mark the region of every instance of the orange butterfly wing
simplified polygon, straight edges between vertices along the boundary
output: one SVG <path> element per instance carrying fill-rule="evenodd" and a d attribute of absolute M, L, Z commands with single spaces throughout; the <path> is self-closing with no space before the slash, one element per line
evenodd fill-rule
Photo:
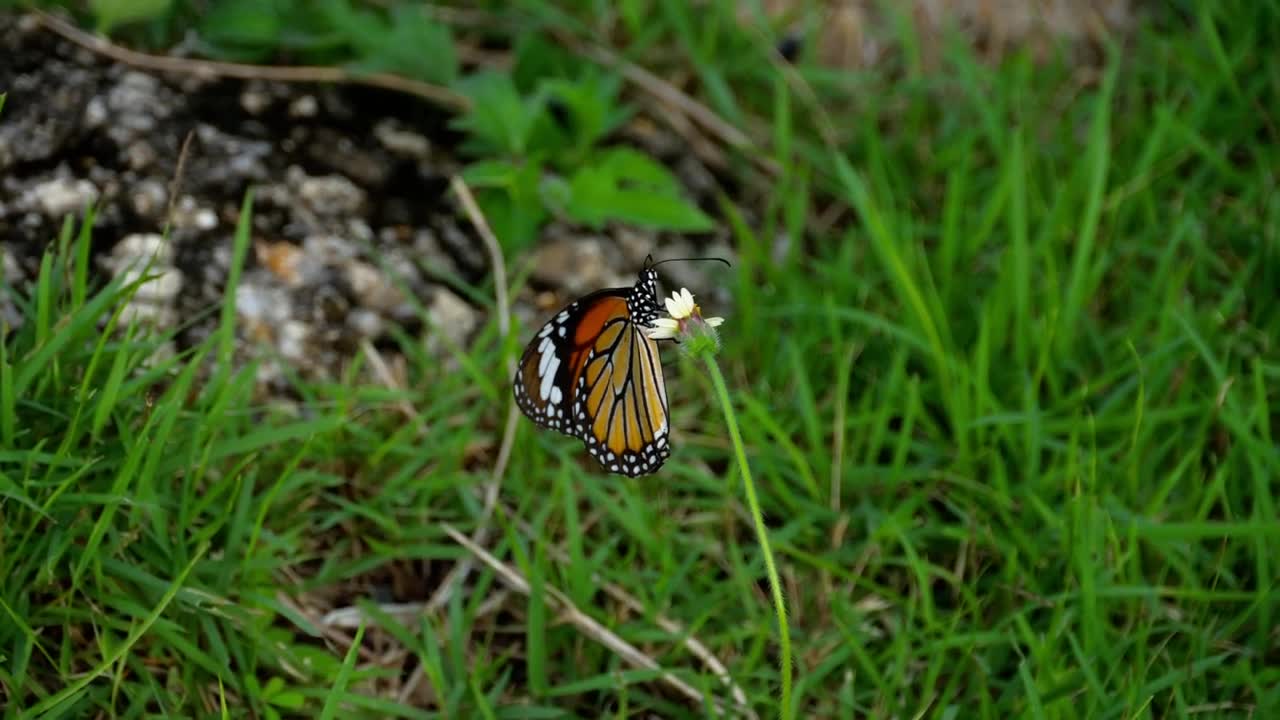
<path fill-rule="evenodd" d="M 637 290 L 611 289 L 596 292 L 570 304 L 543 326 L 524 351 L 513 387 L 518 406 L 538 425 L 582 439 L 589 452 L 608 471 L 634 476 L 655 472 L 670 455 L 667 397 L 657 346 L 632 319 L 631 302 Z"/>

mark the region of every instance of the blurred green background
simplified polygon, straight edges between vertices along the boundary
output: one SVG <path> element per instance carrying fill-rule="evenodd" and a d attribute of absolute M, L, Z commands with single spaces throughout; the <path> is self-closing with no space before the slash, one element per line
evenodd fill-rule
<path fill-rule="evenodd" d="M 0 333 L 0 692 L 4 717 L 269 717 L 554 718 L 735 716 L 993 718 L 1269 717 L 1280 709 L 1280 521 L 1280 195 L 1280 2 L 1042 2 L 995 10 L 985 3 L 803 3 L 541 0 L 424 5 L 406 0 L 92 0 L 82 3 L 0 3 L 6 23 L 39 7 L 133 52 L 251 66 L 333 68 L 344 86 L 379 81 L 397 102 L 448 116 L 444 126 L 418 129 L 450 157 L 442 174 L 464 178 L 498 239 L 515 323 L 506 331 L 493 272 L 441 278 L 481 314 L 477 329 L 458 343 L 424 307 L 414 329 L 391 329 L 375 354 L 354 350 L 349 373 L 325 380 L 284 373 L 290 403 L 260 391 L 234 298 L 243 267 L 254 262 L 251 195 L 227 232 L 225 294 L 207 303 L 208 336 L 156 354 L 178 331 L 151 333 L 119 312 L 144 283 L 98 272 L 92 218 L 78 212 L 33 255 L 36 273 L 0 287 L 21 319 Z M 532 259 L 552 227 L 595 233 L 614 259 L 620 233 L 639 233 L 658 258 L 671 249 L 731 253 L 733 269 L 692 276 L 705 312 L 726 317 L 721 355 L 783 578 L 795 659 L 793 707 L 779 708 L 778 639 L 763 568 L 723 423 L 702 368 L 665 349 L 675 454 L 658 475 L 633 481 L 599 472 L 575 442 L 518 421 L 491 517 L 484 508 L 511 407 L 509 363 L 572 287 L 576 264 L 534 283 Z M 480 545 L 508 567 L 504 576 L 456 541 L 485 527 Z M 9 90 L 0 125 L 42 99 Z M 369 380 L 381 357 L 395 357 L 396 384 Z M 705 167 L 705 187 L 672 159 L 686 154 Z M 648 662 L 604 642 L 610 632 Z M 630 283 L 636 266 L 611 270 Z"/>

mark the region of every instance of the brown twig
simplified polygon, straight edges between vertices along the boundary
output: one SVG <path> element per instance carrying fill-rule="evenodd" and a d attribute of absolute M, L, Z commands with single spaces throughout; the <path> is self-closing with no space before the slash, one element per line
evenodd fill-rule
<path fill-rule="evenodd" d="M 360 341 L 360 348 L 368 360 L 374 373 L 385 386 L 394 390 L 399 390 L 403 389 L 377 348 L 367 338 Z M 424 435 L 429 431 L 429 427 L 409 401 L 401 397 L 395 404 L 403 416 L 418 425 L 418 432 L 420 436 Z"/>
<path fill-rule="evenodd" d="M 664 683 L 697 705 L 702 705 L 705 699 L 699 691 L 661 667 L 659 663 L 576 607 L 566 594 L 544 582 L 543 587 L 548 602 L 559 610 L 564 619 L 584 634 L 603 645 L 633 666 L 655 671 Z M 458 530 L 446 523 L 442 528 L 451 538 L 472 553 L 484 564 L 494 572 L 503 584 L 522 595 L 529 596 L 533 590 L 530 583 L 515 569 L 499 560 Z M 723 713 L 720 700 L 712 700 Z"/>
<path fill-rule="evenodd" d="M 165 217 L 165 225 L 171 228 L 173 221 L 173 216 L 181 186 L 182 179 L 184 175 L 191 142 L 194 136 L 194 130 L 189 130 L 184 139 L 179 153 L 173 178 L 169 188 L 169 195 Z"/>
<path fill-rule="evenodd" d="M 510 331 L 510 312 L 505 262 L 497 239 L 464 180 L 455 175 L 451 181 L 451 187 L 480 236 L 490 257 L 494 275 L 496 308 L 499 331 L 505 347 Z M 502 480 L 511 455 L 519 412 L 513 400 L 509 405 L 499 452 L 489 481 L 486 485 L 482 512 L 470 541 L 479 546 L 487 543 L 490 530 L 490 520 L 497 503 Z M 473 569 L 474 561 L 470 556 L 459 561 L 450 571 L 424 607 L 425 612 L 435 613 L 447 603 L 451 594 L 462 584 Z M 402 701 L 410 697 L 425 676 L 423 667 L 419 664 L 401 690 L 400 697 Z M 509 359 L 507 365 L 508 377 L 514 371 L 515 359 Z"/>
<path fill-rule="evenodd" d="M 510 313 L 505 264 L 497 239 L 464 180 L 454 175 L 450 184 L 486 247 L 493 267 L 499 331 L 504 343 L 510 332 Z M 492 475 L 486 486 L 482 512 L 471 540 L 479 546 L 487 542 L 490 528 L 489 521 L 497 502 L 501 483 L 513 444 L 518 412 L 516 405 L 510 402 L 502 442 Z M 472 562 L 467 558 L 459 562 L 445 579 L 428 604 L 428 611 L 434 611 L 446 605 L 450 593 L 464 581 L 471 570 Z M 508 376 L 514 371 L 514 359 L 507 362 Z"/>
<path fill-rule="evenodd" d="M 362 624 L 375 622 L 376 618 L 359 606 L 349 605 L 327 611 L 321 620 L 325 625 L 343 629 L 356 629 Z M 415 623 L 426 611 L 426 602 L 412 602 L 410 603 L 389 603 L 377 604 L 378 611 L 401 623 L 408 624 Z M 501 609 L 509 595 L 509 591 L 504 589 L 496 592 L 477 607 L 470 617 L 477 619 L 486 617 Z"/>
<path fill-rule="evenodd" d="M 276 594 L 277 601 L 308 621 L 313 628 L 344 651 L 350 648 L 354 641 L 352 637 L 333 626 L 325 624 L 321 616 L 301 604 L 287 594 L 282 591 Z M 360 657 L 367 661 L 373 661 L 377 659 L 376 653 L 363 645 L 356 650 Z"/>
<path fill-rule="evenodd" d="M 696 637 L 689 633 L 682 624 L 656 612 L 651 618 L 659 627 L 674 637 L 678 637 L 689 652 L 703 662 L 729 690 L 730 694 L 744 717 L 754 720 L 759 717 L 751 708 L 744 691 L 731 677 L 725 665 Z M 643 604 L 619 585 L 606 580 L 596 571 L 589 577 L 618 603 L 640 616 L 649 616 Z M 567 552 L 552 544 L 547 546 L 548 554 L 556 561 L 567 564 L 571 561 Z M 530 538 L 536 535 L 531 525 L 523 520 L 517 520 L 517 527 Z"/>
<path fill-rule="evenodd" d="M 31 9 L 32 13 L 44 27 L 68 40 L 93 52 L 118 62 L 145 70 L 210 77 L 226 77 L 250 80 L 360 85 L 390 90 L 415 96 L 452 110 L 466 110 L 469 106 L 469 99 L 448 88 L 419 81 L 388 73 L 355 74 L 339 67 L 315 66 L 269 66 L 154 55 L 125 48 L 85 31 L 58 17 L 38 9 Z"/>
<path fill-rule="evenodd" d="M 493 266 L 495 287 L 495 298 L 499 315 L 497 319 L 500 335 L 505 339 L 510 330 L 509 300 L 507 294 L 507 279 L 504 259 L 499 242 L 475 200 L 466 182 L 460 176 L 454 176 L 451 180 L 451 188 L 458 197 L 469 219 L 475 227 L 485 245 Z"/>

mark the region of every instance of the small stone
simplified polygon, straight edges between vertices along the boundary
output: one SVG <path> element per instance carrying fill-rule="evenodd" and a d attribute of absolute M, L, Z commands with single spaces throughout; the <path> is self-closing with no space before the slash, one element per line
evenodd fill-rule
<path fill-rule="evenodd" d="M 487 267 L 488 259 L 483 244 L 480 239 L 469 234 L 461 229 L 455 221 L 448 220 L 441 229 L 439 237 L 441 241 L 441 247 L 461 266 L 466 269 Z"/>
<path fill-rule="evenodd" d="M 106 124 L 110 117 L 110 113 L 105 102 L 101 97 L 95 96 L 85 105 L 84 122 L 87 128 L 97 128 Z"/>
<path fill-rule="evenodd" d="M 179 229 L 190 230 L 207 231 L 215 229 L 219 223 L 217 213 L 212 209 L 198 205 L 197 200 L 189 195 L 182 195 L 175 204 L 173 215 L 171 219 L 174 227 Z"/>
<path fill-rule="evenodd" d="M 323 275 L 323 266 L 305 253 L 296 245 L 286 242 L 260 242 L 255 244 L 255 254 L 260 264 L 291 288 L 297 288 L 315 281 Z"/>
<path fill-rule="evenodd" d="M 131 282 L 145 275 L 151 278 L 139 286 L 134 296 L 134 300 L 158 305 L 170 303 L 178 296 L 183 286 L 183 275 L 175 268 L 166 266 L 152 267 L 153 268 L 137 267 L 125 271 L 126 282 Z"/>
<path fill-rule="evenodd" d="M 176 322 L 176 314 L 173 308 L 142 301 L 135 298 L 126 305 L 120 312 L 120 326 L 125 327 L 132 325 L 147 325 L 159 329 L 166 329 L 173 326 Z"/>
<path fill-rule="evenodd" d="M 431 146 L 430 142 L 425 136 L 400 128 L 394 120 L 388 119 L 376 124 L 374 128 L 374 136 L 386 149 L 395 154 L 420 160 L 427 159 L 430 154 Z"/>
<path fill-rule="evenodd" d="M 167 108 L 157 101 L 160 88 L 159 81 L 151 75 L 134 71 L 128 71 L 123 74 L 119 83 L 108 92 L 106 102 L 111 112 L 111 125 L 125 127 L 135 132 L 136 136 L 154 131 L 159 119 L 168 115 Z"/>
<path fill-rule="evenodd" d="M 4 244 L 0 244 L 0 282 L 12 286 L 22 279 L 22 272 L 17 260 L 13 255 L 8 246 Z"/>
<path fill-rule="evenodd" d="M 129 267 L 154 261 L 155 265 L 166 266 L 171 265 L 173 257 L 172 248 L 162 235 L 151 233 L 142 233 L 126 236 L 113 247 L 110 257 L 104 262 L 116 273 L 122 272 Z"/>
<path fill-rule="evenodd" d="M 289 107 L 289 113 L 291 117 L 298 118 L 308 118 L 313 117 L 318 113 L 319 107 L 317 99 L 312 95 L 308 94 L 298 98 L 291 103 Z"/>
<path fill-rule="evenodd" d="M 473 331 L 479 326 L 479 313 L 460 297 L 444 287 L 437 287 L 427 309 L 435 331 L 427 335 L 424 345 L 428 352 L 434 354 L 444 350 L 443 338 L 447 338 L 455 345 L 464 346 Z"/>
<path fill-rule="evenodd" d="M 622 285 L 621 279 L 610 267 L 600 240 L 593 238 L 562 237 L 544 244 L 536 251 L 532 276 L 541 282 L 563 288 L 568 293 L 576 296 L 605 287 Z"/>
<path fill-rule="evenodd" d="M 197 229 L 207 231 L 216 228 L 218 224 L 218 219 L 217 215 L 212 209 L 206 208 L 199 208 L 193 217 L 194 225 Z"/>
<path fill-rule="evenodd" d="M 412 288 L 419 287 L 423 284 L 423 280 L 418 260 L 400 248 L 394 246 L 384 250 L 381 256 L 383 265 L 387 270 L 395 283 Z"/>
<path fill-rule="evenodd" d="M 311 334 L 311 329 L 304 323 L 294 320 L 288 320 L 280 326 L 277 338 L 277 346 L 282 357 L 296 362 L 308 359 L 308 351 L 307 342 Z"/>
<path fill-rule="evenodd" d="M 147 142 L 140 140 L 129 144 L 125 151 L 125 159 L 130 168 L 137 170 L 144 170 L 156 161 L 157 153 L 153 146 Z"/>
<path fill-rule="evenodd" d="M 291 173 L 290 180 L 297 180 L 297 191 L 300 199 L 320 216 L 344 216 L 358 213 L 365 202 L 364 192 L 347 178 L 337 175 L 317 177 L 303 175 L 299 178 Z"/>
<path fill-rule="evenodd" d="M 353 180 L 363 187 L 377 188 L 383 186 L 387 181 L 391 167 L 384 152 L 372 147 L 366 147 L 369 143 L 363 139 L 358 143 L 347 133 L 340 132 L 336 127 L 321 126 L 313 129 L 301 146 L 310 165 L 318 171 L 323 170 Z"/>
<path fill-rule="evenodd" d="M 267 283 L 260 277 L 245 277 L 237 289 L 235 298 L 237 314 L 249 324 L 262 324 L 269 331 L 289 320 L 292 313 L 292 305 L 289 294 L 282 288 Z"/>
<path fill-rule="evenodd" d="M 358 308 L 353 310 L 348 314 L 345 322 L 347 326 L 356 337 L 363 339 L 373 339 L 382 336 L 385 331 L 385 322 L 382 316 L 375 311 L 363 308 Z"/>
<path fill-rule="evenodd" d="M 122 324 L 140 323 L 163 329 L 173 326 L 177 321 L 175 302 L 184 285 L 184 275 L 171 265 L 173 250 L 161 235 L 155 234 L 134 234 L 124 238 L 113 248 L 111 255 L 103 261 L 115 278 L 128 285 L 146 278 L 138 287 L 121 312 Z"/>
<path fill-rule="evenodd" d="M 211 262 L 207 267 L 216 273 L 218 277 L 225 276 L 229 271 L 233 253 L 233 249 L 229 243 L 221 243 L 214 246 L 211 256 Z"/>
<path fill-rule="evenodd" d="M 168 192 L 164 185 L 156 179 L 144 179 L 133 185 L 130 195 L 130 201 L 133 211 L 141 217 L 151 220 L 159 220 L 166 207 Z"/>
<path fill-rule="evenodd" d="M 303 242 L 303 249 L 305 253 L 319 263 L 334 266 L 342 265 L 356 258 L 358 254 L 358 248 L 341 236 L 325 234 L 308 236 Z"/>
<path fill-rule="evenodd" d="M 61 177 L 40 183 L 30 190 L 31 199 L 45 216 L 55 219 L 60 219 L 69 214 L 82 212 L 99 198 L 99 189 L 88 180 Z"/>
<path fill-rule="evenodd" d="M 245 87 L 239 98 L 241 107 L 248 113 L 255 116 L 261 114 L 271 105 L 272 99 L 270 95 L 258 84 L 250 84 Z"/>
<path fill-rule="evenodd" d="M 12 287 L 22 280 L 22 272 L 17 260 L 5 244 L 0 244 L 0 287 Z M 14 305 L 10 293 L 0 290 L 0 337 L 3 337 L 6 328 L 10 330 L 21 327 L 23 323 L 23 316 Z"/>
<path fill-rule="evenodd" d="M 255 379 L 258 385 L 262 387 L 272 387 L 283 383 L 284 379 L 284 370 L 280 363 L 276 358 L 270 357 L 265 357 L 257 365 L 255 373 Z"/>
<path fill-rule="evenodd" d="M 437 234 L 430 228 L 421 228 L 414 232 L 412 243 L 414 256 L 419 259 L 420 264 L 435 273 L 443 275 L 456 275 L 461 274 L 458 265 L 451 255 L 444 249 Z"/>
<path fill-rule="evenodd" d="M 376 236 L 371 226 L 364 219 L 355 217 L 348 220 L 345 224 L 347 234 L 354 240 L 360 243 L 367 244 L 371 244 L 374 240 Z"/>
<path fill-rule="evenodd" d="M 212 125 L 202 123 L 196 126 L 195 137 L 198 144 L 193 144 L 186 176 L 202 190 L 213 188 L 240 194 L 246 181 L 261 182 L 273 177 L 265 162 L 275 149 L 271 143 L 264 141 L 257 141 L 224 132 Z"/>
<path fill-rule="evenodd" d="M 254 151 L 238 154 L 228 159 L 226 167 L 226 175 L 230 178 L 239 178 L 253 180 L 260 180 L 270 176 L 264 161 L 265 153 L 256 152 L 262 146 L 253 145 Z"/>
<path fill-rule="evenodd" d="M 404 301 L 402 293 L 386 279 L 382 272 L 375 267 L 362 261 L 351 261 L 345 268 L 345 274 L 348 285 L 360 306 L 384 312 L 394 312 Z"/>
<path fill-rule="evenodd" d="M 158 130 L 179 102 L 173 91 L 162 87 L 155 77 L 141 72 L 127 71 L 122 74 L 118 82 L 101 95 L 85 103 L 85 117 L 91 123 L 104 129 L 107 136 L 121 149 L 124 160 L 135 169 L 147 167 L 159 156 L 160 150 L 153 146 L 162 135 Z"/>

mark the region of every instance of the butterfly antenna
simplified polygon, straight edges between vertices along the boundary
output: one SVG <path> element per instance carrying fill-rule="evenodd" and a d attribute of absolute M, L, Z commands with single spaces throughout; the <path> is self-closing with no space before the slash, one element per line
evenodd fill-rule
<path fill-rule="evenodd" d="M 710 261 L 716 261 L 724 264 L 728 267 L 732 267 L 730 262 L 724 258 L 714 257 L 700 257 L 672 258 L 666 259 L 656 262 L 651 262 L 651 256 L 646 259 L 646 268 L 651 268 L 665 263 L 682 261 L 685 262 Z"/>

